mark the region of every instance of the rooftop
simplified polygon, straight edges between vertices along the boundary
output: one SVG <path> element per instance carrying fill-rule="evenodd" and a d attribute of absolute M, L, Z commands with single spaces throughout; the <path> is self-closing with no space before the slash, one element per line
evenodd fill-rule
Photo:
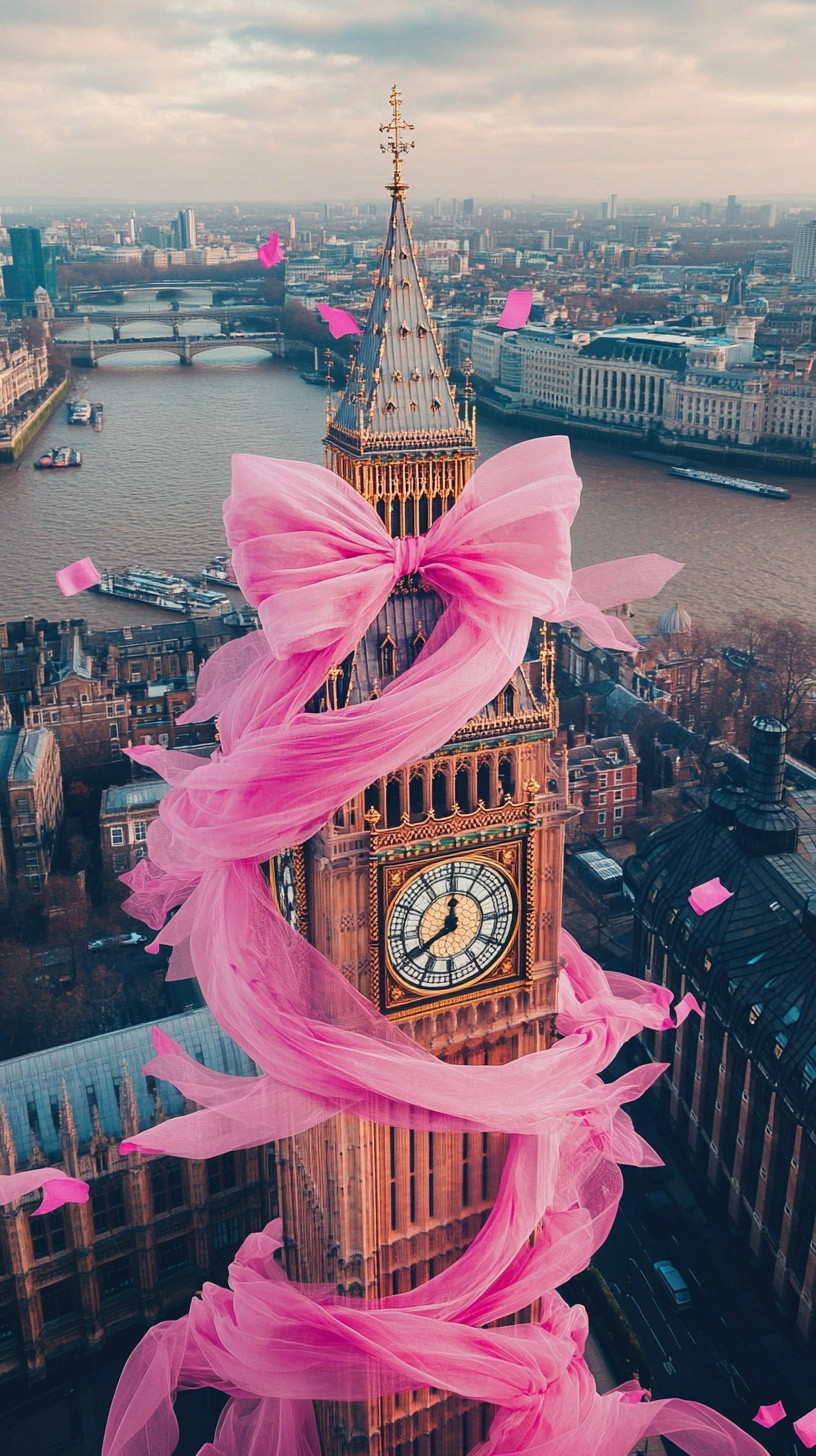
<path fill-rule="evenodd" d="M 157 778 L 156 780 L 138 781 L 108 788 L 102 793 L 101 814 L 122 813 L 132 809 L 151 807 L 159 803 L 171 786 L 166 782 Z"/>
<path fill-rule="evenodd" d="M 124 1075 L 131 1077 L 141 1128 L 152 1125 L 158 1110 L 141 1067 L 154 1055 L 150 1035 L 153 1023 L 147 1023 L 5 1061 L 0 1063 L 0 1105 L 7 1117 L 19 1164 L 26 1167 L 31 1154 L 32 1134 L 46 1160 L 61 1160 L 60 1107 L 67 1096 L 81 1149 L 87 1147 L 94 1133 L 94 1108 L 104 1134 L 118 1138 L 122 1132 L 119 1103 Z M 160 1020 L 159 1027 L 210 1069 L 247 1076 L 256 1070 L 242 1051 L 223 1034 L 207 1008 Z M 163 1112 L 173 1117 L 184 1111 L 182 1095 L 170 1084 L 159 1080 L 156 1085 Z"/>

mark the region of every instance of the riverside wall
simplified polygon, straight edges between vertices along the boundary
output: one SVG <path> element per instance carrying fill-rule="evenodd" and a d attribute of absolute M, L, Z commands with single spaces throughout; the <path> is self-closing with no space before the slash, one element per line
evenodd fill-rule
<path fill-rule="evenodd" d="M 0 441 L 0 464 L 14 463 L 20 456 L 26 447 L 53 414 L 56 409 L 68 394 L 70 386 L 70 374 L 66 373 L 64 377 L 49 394 L 39 407 L 10 439 Z"/>

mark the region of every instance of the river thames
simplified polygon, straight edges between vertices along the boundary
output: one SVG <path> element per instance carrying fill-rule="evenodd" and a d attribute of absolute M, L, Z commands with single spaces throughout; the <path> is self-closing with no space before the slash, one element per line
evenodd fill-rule
<path fill-rule="evenodd" d="M 62 406 L 15 466 L 0 466 L 0 618 L 81 615 L 99 625 L 170 619 L 168 614 L 86 593 L 67 602 L 55 588 L 54 570 L 87 554 L 101 567 L 136 563 L 194 574 L 224 545 L 221 506 L 229 487 L 230 456 L 239 451 L 322 462 L 326 396 L 290 366 L 241 346 L 200 356 L 192 368 L 182 368 L 171 354 L 121 354 L 75 377 L 76 391 L 105 404 L 104 432 L 67 427 Z M 744 473 L 783 484 L 792 492 L 790 502 L 753 498 L 670 477 L 665 467 L 577 439 L 572 452 L 585 489 L 573 535 L 576 566 L 632 553 L 657 551 L 688 564 L 659 599 L 635 607 L 634 631 L 648 631 L 661 608 L 678 597 L 695 618 L 721 627 L 741 607 L 755 607 L 773 615 L 798 615 L 816 624 L 816 594 L 812 590 L 816 518 L 816 479 L 754 471 Z M 46 449 L 65 442 L 81 447 L 84 462 L 80 470 L 36 472 L 31 463 Z M 478 446 L 485 458 L 532 433 L 484 420 L 478 426 Z M 160 325 L 132 325 L 142 338 Z M 194 325 L 190 332 L 217 332 L 217 326 Z M 82 337 L 80 323 L 71 327 L 71 337 Z M 136 311 L 127 302 L 118 312 Z"/>

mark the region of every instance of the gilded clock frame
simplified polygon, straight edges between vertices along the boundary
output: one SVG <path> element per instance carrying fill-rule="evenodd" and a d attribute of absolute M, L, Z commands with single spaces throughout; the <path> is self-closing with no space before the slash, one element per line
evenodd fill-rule
<path fill-rule="evenodd" d="M 369 926 L 371 998 L 380 1011 L 396 1021 L 437 1009 L 463 1005 L 503 990 L 531 984 L 534 952 L 534 897 L 536 842 L 535 831 L 540 820 L 533 801 L 523 804 L 507 803 L 492 809 L 481 806 L 474 814 L 456 813 L 446 819 L 414 824 L 406 822 L 393 829 L 380 829 L 370 823 L 369 894 L 370 922 Z M 392 906 L 410 879 L 434 863 L 453 859 L 479 859 L 495 863 L 511 880 L 518 908 L 514 930 L 507 949 L 483 975 L 454 991 L 423 996 L 403 986 L 389 964 L 385 929 Z"/>
<path fill-rule="evenodd" d="M 514 910 L 512 928 L 505 945 L 486 968 L 462 983 L 461 992 L 466 993 L 475 988 L 490 977 L 499 962 L 506 961 L 511 954 L 515 957 L 516 945 L 520 930 L 522 916 L 521 891 L 518 878 L 519 865 L 510 869 L 499 854 L 483 853 L 477 850 L 469 853 L 452 853 L 440 858 L 433 857 L 423 860 L 421 865 L 408 872 L 389 897 L 383 908 L 383 956 L 386 975 L 410 996 L 418 997 L 424 1004 L 426 999 L 418 989 L 403 978 L 398 968 L 392 963 L 388 947 L 390 920 L 396 906 L 409 885 L 429 871 L 434 865 L 474 861 L 487 865 L 495 865 L 500 876 L 508 882 Z M 403 872 L 392 870 L 386 872 L 386 879 Z M 456 988 L 451 987 L 451 994 L 455 994 Z"/>

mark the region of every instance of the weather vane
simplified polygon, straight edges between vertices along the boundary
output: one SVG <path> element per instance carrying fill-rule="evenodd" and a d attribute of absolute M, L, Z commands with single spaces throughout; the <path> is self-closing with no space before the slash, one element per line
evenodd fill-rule
<path fill-rule="evenodd" d="M 401 113 L 401 94 L 394 84 L 390 94 L 390 101 L 392 109 L 392 118 L 388 123 L 380 124 L 380 133 L 388 133 L 388 141 L 380 144 L 382 153 L 392 152 L 393 160 L 393 181 L 389 190 L 403 192 L 405 188 L 401 178 L 401 157 L 416 145 L 413 140 L 403 140 L 402 132 L 414 130 L 413 124 L 404 120 Z"/>

